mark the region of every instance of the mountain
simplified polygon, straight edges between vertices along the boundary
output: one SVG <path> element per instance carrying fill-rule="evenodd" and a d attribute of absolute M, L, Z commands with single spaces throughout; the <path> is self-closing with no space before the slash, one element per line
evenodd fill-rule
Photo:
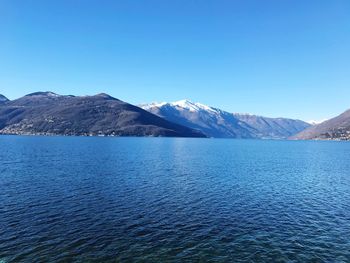
<path fill-rule="evenodd" d="M 272 118 L 266 117 L 247 114 L 240 114 L 234 113 L 234 116 L 247 125 L 252 128 L 248 128 L 254 136 L 256 138 L 282 139 L 285 139 L 311 126 L 310 124 L 303 121 L 299 120 L 284 118 Z"/>
<path fill-rule="evenodd" d="M 201 132 L 173 123 L 150 113 L 142 109 L 112 97 L 106 94 L 100 94 L 93 96 L 66 96 L 60 95 L 50 92 L 36 92 L 15 100 L 0 104 L 0 134 L 57 135 L 98 135 L 121 136 L 166 136 L 189 137 L 205 137 Z"/>
<path fill-rule="evenodd" d="M 172 122 L 176 123 L 202 131 L 206 135 L 210 137 L 227 138 L 269 138 L 278 139 L 287 138 L 301 131 L 310 126 L 310 124 L 302 121 L 283 118 L 270 118 L 247 114 L 230 113 L 222 110 L 199 103 L 194 103 L 188 100 L 182 100 L 177 102 L 167 103 L 155 103 L 139 105 L 144 109 L 150 112 L 166 119 Z"/>
<path fill-rule="evenodd" d="M 4 95 L 0 94 L 0 104 L 3 103 L 7 102 L 8 100 L 9 102 L 8 97 L 7 99 Z"/>
<path fill-rule="evenodd" d="M 176 123 L 202 131 L 205 134 L 210 137 L 243 138 L 251 138 L 249 131 L 240 125 L 238 120 L 232 114 L 198 103 L 193 103 L 187 100 L 183 100 L 171 103 L 163 103 L 157 104 L 155 103 L 147 105 L 141 105 L 142 108 L 150 112 L 166 119 L 172 122 Z"/>
<path fill-rule="evenodd" d="M 336 117 L 328 120 L 316 125 L 312 126 L 305 130 L 290 138 L 292 139 L 298 139 L 305 140 L 312 139 L 335 140 L 350 140 L 350 110 L 348 110 Z"/>
<path fill-rule="evenodd" d="M 320 120 L 310 120 L 306 122 L 312 125 L 317 125 L 327 120 L 328 119 L 324 119 Z"/>

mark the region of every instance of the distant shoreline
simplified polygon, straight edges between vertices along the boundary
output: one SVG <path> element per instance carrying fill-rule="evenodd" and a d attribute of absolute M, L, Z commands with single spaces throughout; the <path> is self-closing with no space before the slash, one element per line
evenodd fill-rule
<path fill-rule="evenodd" d="M 299 141 L 297 142 L 304 141 L 320 141 L 327 142 L 325 141 L 336 142 L 346 142 L 350 141 L 349 139 L 318 139 L 320 138 L 312 139 L 299 139 L 267 138 L 245 138 L 215 137 L 191 137 L 169 136 L 145 136 L 119 135 L 121 136 L 115 135 L 78 135 L 72 134 L 68 135 L 60 134 L 38 134 L 24 133 L 22 134 L 0 133 L 0 136 L 29 137 L 68 137 L 75 138 L 73 137 L 90 138 L 167 138 L 172 139 L 170 138 L 185 139 L 202 139 L 233 140 L 256 141 Z"/>

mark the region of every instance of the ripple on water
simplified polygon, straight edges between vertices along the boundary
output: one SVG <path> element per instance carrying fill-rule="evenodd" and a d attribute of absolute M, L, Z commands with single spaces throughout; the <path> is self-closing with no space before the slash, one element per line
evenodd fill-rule
<path fill-rule="evenodd" d="M 0 151 L 0 262 L 129 262 L 181 262 L 185 261 L 224 262 L 350 262 L 350 190 L 350 164 L 350 143 L 234 140 L 144 138 L 103 138 L 19 137 L 1 136 L 0 149 L 6 149 L 6 153 Z"/>

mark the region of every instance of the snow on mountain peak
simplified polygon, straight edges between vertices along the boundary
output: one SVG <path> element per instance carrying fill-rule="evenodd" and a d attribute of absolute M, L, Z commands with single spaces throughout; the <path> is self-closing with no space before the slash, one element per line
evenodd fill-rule
<path fill-rule="evenodd" d="M 175 102 L 171 102 L 170 105 L 173 106 L 178 107 L 189 110 L 190 111 L 197 111 L 199 110 L 197 106 L 192 102 L 186 99 L 182 100 L 176 101 Z"/>
<path fill-rule="evenodd" d="M 48 91 L 46 92 L 36 92 L 25 95 L 27 97 L 33 97 L 38 96 L 42 97 L 40 96 L 49 97 L 61 97 L 62 95 L 57 94 L 53 92 Z"/>
<path fill-rule="evenodd" d="M 139 106 L 145 110 L 150 110 L 150 109 L 155 107 L 158 108 L 159 108 L 169 103 L 163 102 L 151 102 L 153 103 L 140 104 Z"/>
<path fill-rule="evenodd" d="M 183 100 L 182 100 L 170 103 L 171 106 L 174 106 L 182 108 L 193 112 L 197 112 L 202 110 L 206 111 L 217 112 L 214 108 L 208 106 L 200 103 L 194 103 L 189 100 L 185 99 Z"/>
<path fill-rule="evenodd" d="M 312 125 L 317 125 L 323 122 L 329 120 L 327 119 L 324 119 L 320 120 L 311 120 L 306 122 Z"/>
<path fill-rule="evenodd" d="M 167 106 L 174 107 L 181 110 L 187 110 L 191 112 L 208 111 L 206 112 L 217 113 L 221 111 L 217 109 L 200 103 L 195 103 L 187 99 L 177 101 L 173 102 L 166 103 L 168 102 L 160 102 L 162 103 L 155 102 L 147 104 L 143 104 L 139 105 L 144 109 L 149 110 L 153 108 L 160 108 L 164 106 Z"/>

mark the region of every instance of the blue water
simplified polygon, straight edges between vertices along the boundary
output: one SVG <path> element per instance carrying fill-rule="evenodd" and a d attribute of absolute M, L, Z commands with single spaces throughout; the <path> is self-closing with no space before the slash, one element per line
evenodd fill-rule
<path fill-rule="evenodd" d="M 218 139 L 138 138 L 38 137 L 0 136 L 0 262 L 226 262 L 350 262 L 350 143 L 344 142 L 232 140 Z"/>

